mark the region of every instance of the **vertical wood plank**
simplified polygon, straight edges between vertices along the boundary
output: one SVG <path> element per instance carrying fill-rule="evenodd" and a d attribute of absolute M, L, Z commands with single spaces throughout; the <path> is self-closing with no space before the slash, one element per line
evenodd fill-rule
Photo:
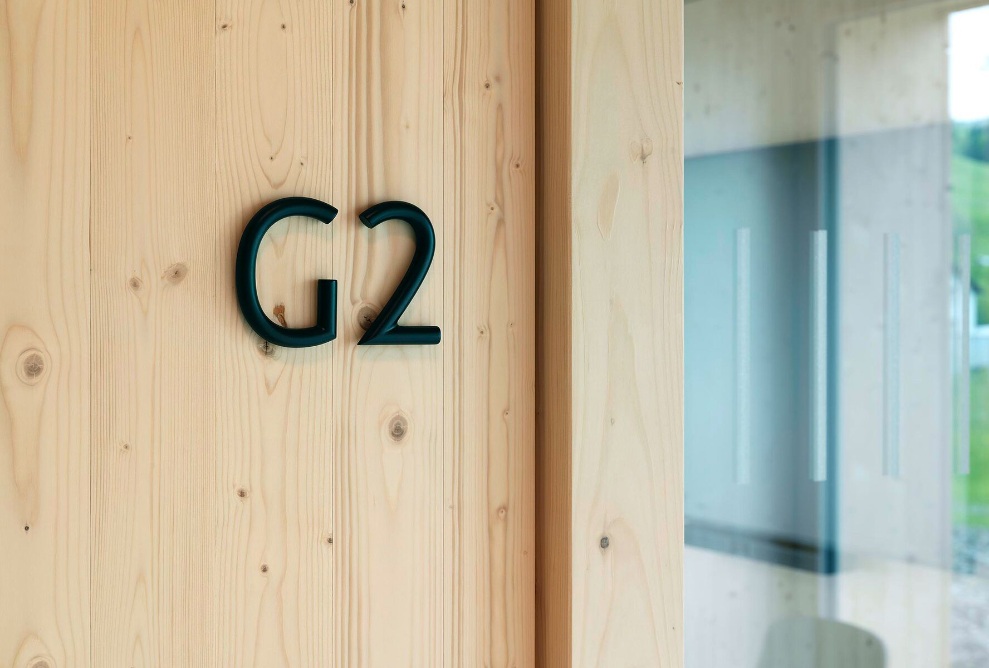
<path fill-rule="evenodd" d="M 675 0 L 639 0 L 620 4 L 574 3 L 572 16 L 573 358 L 573 665 L 682 666 L 683 437 L 682 244 L 682 3 Z"/>
<path fill-rule="evenodd" d="M 342 36 L 332 3 L 315 0 L 268 2 L 261 0 L 219 0 L 216 17 L 218 227 L 217 266 L 217 491 L 220 511 L 217 556 L 219 576 L 218 666 L 331 666 L 336 655 L 333 634 L 333 573 L 334 533 L 332 524 L 334 427 L 340 419 L 331 384 L 341 341 L 309 349 L 282 349 L 260 340 L 245 323 L 235 299 L 234 268 L 237 246 L 246 223 L 262 205 L 283 196 L 309 196 L 332 202 L 333 155 L 343 149 L 332 141 L 333 100 L 340 90 L 332 69 L 333 53 Z M 257 270 L 260 300 L 269 317 L 291 327 L 309 326 L 315 318 L 315 282 L 321 278 L 344 278 L 334 272 L 332 245 L 345 238 L 342 214 L 331 226 L 305 219 L 286 220 L 273 227 L 262 245 Z"/>
<path fill-rule="evenodd" d="M 535 352 L 534 255 L 535 173 L 534 4 L 523 0 L 447 0 L 445 38 L 445 217 L 447 223 L 443 254 L 447 279 L 445 295 L 448 340 L 445 350 L 446 429 L 447 561 L 446 573 L 447 619 L 446 665 L 534 666 L 534 600 L 535 556 L 534 511 Z"/>
<path fill-rule="evenodd" d="M 90 666 L 89 579 L 90 548 L 89 283 L 89 123 L 90 73 L 88 54 L 90 35 L 88 3 L 58 0 L 46 3 L 6 3 L 0 17 L 0 243 L 5 255 L 0 267 L 0 442 L 0 666 Z"/>
<path fill-rule="evenodd" d="M 682 3 L 670 0 L 599 3 L 552 0 L 540 8 L 540 141 L 539 325 L 539 548 L 538 626 L 540 659 L 548 666 L 633 665 L 682 666 L 683 439 L 682 232 Z"/>
<path fill-rule="evenodd" d="M 337 83 L 334 114 L 334 201 L 343 213 L 334 259 L 341 282 L 340 325 L 334 383 L 340 399 L 337 403 L 335 501 L 336 568 L 335 623 L 339 645 L 335 666 L 433 666 L 442 664 L 443 583 L 443 352 L 450 335 L 443 317 L 444 266 L 440 249 L 449 231 L 443 209 L 442 4 L 420 0 L 355 0 L 337 3 L 334 72 Z M 438 347 L 411 346 L 357 347 L 357 341 L 393 292 L 410 261 L 413 248 L 409 226 L 397 221 L 367 231 L 356 216 L 370 205 L 387 200 L 407 200 L 430 216 L 437 235 L 437 256 L 401 323 L 441 325 L 445 342 Z"/>
<path fill-rule="evenodd" d="M 93 156 L 92 273 L 93 555 L 92 586 L 93 664 L 97 666 L 194 666 L 215 664 L 214 545 L 214 358 L 211 343 L 215 318 L 213 261 L 215 239 L 213 105 L 213 3 L 194 4 L 93 0 Z"/>

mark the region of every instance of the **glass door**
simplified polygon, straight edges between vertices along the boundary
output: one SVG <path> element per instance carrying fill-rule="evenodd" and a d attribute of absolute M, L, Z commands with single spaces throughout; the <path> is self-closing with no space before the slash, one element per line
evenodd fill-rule
<path fill-rule="evenodd" d="M 686 666 L 693 668 L 989 666 L 989 7 L 971 3 L 810 0 L 688 0 L 685 10 L 685 440 L 685 562 Z"/>

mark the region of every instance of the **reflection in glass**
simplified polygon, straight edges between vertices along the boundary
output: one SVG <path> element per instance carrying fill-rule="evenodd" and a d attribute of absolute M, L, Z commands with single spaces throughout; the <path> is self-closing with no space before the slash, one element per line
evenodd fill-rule
<path fill-rule="evenodd" d="M 937 0 L 686 0 L 685 130 L 686 663 L 689 668 L 960 667 L 989 666 L 989 7 Z"/>

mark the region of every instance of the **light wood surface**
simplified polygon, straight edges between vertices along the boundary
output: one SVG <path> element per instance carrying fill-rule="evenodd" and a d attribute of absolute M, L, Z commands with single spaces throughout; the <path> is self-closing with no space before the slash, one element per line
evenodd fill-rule
<path fill-rule="evenodd" d="M 334 397 L 334 366 L 343 342 L 293 351 L 268 344 L 246 327 L 233 295 L 234 258 L 245 221 L 263 204 L 288 195 L 316 197 L 340 207 L 344 214 L 329 228 L 313 220 L 295 219 L 277 224 L 262 243 L 257 270 L 260 300 L 270 317 L 295 328 L 312 324 L 315 310 L 314 284 L 318 278 L 344 278 L 334 273 L 332 251 L 348 219 L 334 197 L 333 99 L 338 86 L 332 70 L 335 28 L 332 5 L 310 1 L 281 5 L 252 1 L 218 0 L 215 12 L 216 132 L 216 305 L 216 420 L 217 476 L 214 491 L 218 516 L 215 546 L 217 603 L 216 646 L 218 665 L 270 666 L 331 666 L 334 658 L 334 603 L 333 486 L 334 456 L 339 446 L 332 429 L 344 421 Z"/>
<path fill-rule="evenodd" d="M 574 222 L 573 349 L 573 592 L 574 664 L 679 666 L 682 662 L 683 441 L 682 238 L 682 2 L 641 0 L 620 5 L 578 4 L 573 16 L 573 218 Z"/>
<path fill-rule="evenodd" d="M 445 404 L 453 408 L 445 414 L 445 487 L 447 515 L 446 624 L 448 631 L 445 666 L 533 666 L 534 658 L 535 357 L 534 212 L 535 159 L 534 4 L 525 0 L 457 0 L 446 2 L 444 94 L 444 211 L 446 233 L 442 245 L 446 345 L 444 358 Z"/>
<path fill-rule="evenodd" d="M 0 350 L 0 665 L 37 668 L 87 664 L 91 645 L 90 570 L 90 280 L 89 224 L 90 212 L 90 30 L 87 6 L 66 0 L 45 3 L 6 3 L 0 17 L 0 200 Z"/>
<path fill-rule="evenodd" d="M 336 462 L 334 509 L 335 581 L 334 620 L 338 665 L 441 665 L 443 630 L 443 348 L 357 348 L 364 314 L 377 313 L 395 288 L 412 255 L 411 234 L 404 224 L 389 224 L 368 233 L 355 216 L 375 202 L 396 199 L 412 200 L 430 216 L 443 244 L 449 234 L 442 208 L 443 177 L 442 146 L 442 4 L 397 2 L 338 4 L 333 16 L 340 44 L 334 45 L 333 170 L 334 198 L 343 213 L 333 249 L 334 274 L 341 282 L 341 345 L 335 347 L 334 387 Z M 406 323 L 441 325 L 447 347 L 451 339 L 442 304 L 443 268 L 437 258 L 405 318 Z"/>
<path fill-rule="evenodd" d="M 570 615 L 570 656 L 560 657 L 541 644 L 552 665 L 597 666 L 681 666 L 683 658 L 682 631 L 682 378 L 682 2 L 644 0 L 624 3 L 573 3 L 545 14 L 570 21 L 542 27 L 542 40 L 561 40 L 565 44 L 547 47 L 556 57 L 539 65 L 542 78 L 569 76 L 566 91 L 551 85 L 543 98 L 541 127 L 569 123 L 569 157 L 564 132 L 542 134 L 544 182 L 570 189 L 569 202 L 555 203 L 565 192 L 542 193 L 539 213 L 552 216 L 556 208 L 570 206 L 568 223 L 555 222 L 568 242 L 541 236 L 540 259 L 569 246 L 570 258 L 552 266 L 563 278 L 542 276 L 539 282 L 542 347 L 557 345 L 556 337 L 568 337 L 572 361 L 556 361 L 573 375 L 569 383 L 540 373 L 540 449 L 550 448 L 540 461 L 540 490 L 557 496 L 540 498 L 540 523 L 570 521 L 571 530 L 557 529 L 551 540 L 571 542 L 540 553 L 540 575 L 553 572 L 552 553 L 570 549 L 572 569 L 569 595 L 550 577 L 547 588 L 540 580 L 540 625 L 559 627 Z M 572 428 L 570 460 L 548 431 Z M 547 310 L 541 304 L 560 297 L 572 299 L 572 309 Z M 559 186 L 552 174 L 559 169 L 568 174 L 569 186 Z M 558 509 L 566 494 L 571 495 L 569 519 Z M 556 387 L 571 385 L 573 394 L 557 394 Z M 554 474 L 562 479 L 554 487 L 544 481 Z"/>
<path fill-rule="evenodd" d="M 124 4 L 110 0 L 92 0 L 93 121 L 92 204 L 89 233 L 92 256 L 92 459 L 92 566 L 92 665 L 205 665 L 211 661 L 215 599 L 212 562 L 215 513 L 213 470 L 216 462 L 214 368 L 214 251 L 213 106 L 205 102 L 213 96 L 211 9 L 205 5 L 181 8 L 145 3 Z"/>
<path fill-rule="evenodd" d="M 269 3 L 253 0 L 218 0 L 199 4 L 56 0 L 34 10 L 12 3 L 1 20 L 0 184 L 5 188 L 0 239 L 11 255 L 2 265 L 0 459 L 0 665 L 36 668 L 88 666 L 534 666 L 534 353 L 534 13 L 527 0 L 405 0 Z M 339 280 L 338 339 L 318 348 L 287 350 L 261 341 L 247 326 L 236 303 L 232 266 L 243 227 L 260 205 L 288 194 L 321 198 L 341 211 L 331 226 L 297 218 L 276 225 L 262 244 L 258 266 L 260 303 L 271 318 L 297 328 L 313 322 L 317 278 Z M 396 287 L 412 256 L 412 233 L 397 221 L 368 231 L 356 216 L 374 202 L 408 199 L 430 215 L 438 245 L 431 270 L 401 322 L 441 326 L 444 340 L 439 347 L 356 347 L 358 339 Z"/>

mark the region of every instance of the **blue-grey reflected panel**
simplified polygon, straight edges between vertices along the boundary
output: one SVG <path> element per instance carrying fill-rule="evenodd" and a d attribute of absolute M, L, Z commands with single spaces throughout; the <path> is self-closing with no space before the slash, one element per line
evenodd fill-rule
<path fill-rule="evenodd" d="M 827 453 L 830 428 L 829 392 L 831 281 L 826 248 L 818 272 L 812 270 L 812 234 L 827 227 L 826 213 L 833 198 L 827 165 L 832 151 L 831 142 L 809 142 L 687 158 L 685 166 L 685 504 L 688 543 L 817 570 L 830 570 L 834 561 L 828 555 L 832 487 L 812 483 L 807 473 L 827 465 L 827 459 L 813 461 L 812 410 L 815 395 L 821 403 L 821 451 Z M 813 393 L 815 321 L 818 328 L 817 351 L 822 354 L 822 392 Z M 823 291 L 817 303 L 812 297 L 816 289 Z"/>

